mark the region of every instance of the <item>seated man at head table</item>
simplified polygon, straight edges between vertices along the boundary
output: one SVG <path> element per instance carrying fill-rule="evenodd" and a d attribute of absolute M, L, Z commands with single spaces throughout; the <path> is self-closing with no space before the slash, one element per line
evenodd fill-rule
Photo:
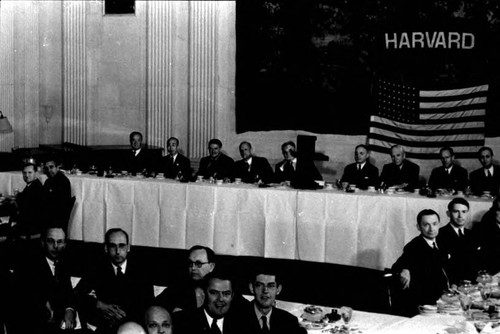
<path fill-rule="evenodd" d="M 51 334 L 63 332 L 62 328 L 67 332 L 76 328 L 76 297 L 72 288 L 69 266 L 69 259 L 65 256 L 66 242 L 66 236 L 64 230 L 60 227 L 49 227 L 42 233 L 41 244 L 42 252 L 30 254 L 25 260 L 18 264 L 16 275 L 20 294 L 16 313 L 19 318 L 14 321 L 13 333 L 22 332 L 26 325 L 23 315 L 29 314 L 30 328 L 36 328 L 36 333 L 44 333 Z"/>
<path fill-rule="evenodd" d="M 297 317 L 286 311 L 276 307 L 276 296 L 280 294 L 283 287 L 279 276 L 275 268 L 258 267 L 254 270 L 249 287 L 254 299 L 247 310 L 245 314 L 247 333 L 255 333 L 292 334 L 307 333 L 306 329 L 299 325 Z"/>
<path fill-rule="evenodd" d="M 216 265 L 216 256 L 212 249 L 208 247 L 199 245 L 195 245 L 188 250 L 187 268 L 186 272 L 189 277 L 183 277 L 171 286 L 162 291 L 155 299 L 155 305 L 159 305 L 165 308 L 170 312 L 195 310 L 203 305 L 206 296 L 203 289 L 205 277 L 215 269 Z M 247 300 L 239 293 L 236 293 L 233 302 L 233 306 L 237 308 L 243 307 L 247 304 Z"/>
<path fill-rule="evenodd" d="M 192 171 L 191 170 L 191 164 L 190 160 L 179 152 L 179 140 L 174 137 L 170 137 L 167 141 L 167 150 L 168 154 L 161 158 L 157 170 L 158 173 L 164 173 L 165 178 L 175 179 L 189 181 L 191 178 Z"/>
<path fill-rule="evenodd" d="M 13 222 L 11 234 L 13 238 L 30 239 L 38 239 L 47 221 L 47 193 L 38 177 L 38 173 L 37 168 L 34 163 L 28 163 L 23 166 L 22 171 L 23 179 L 26 185 L 22 192 L 18 193 L 15 199 L 13 212 L 11 219 Z"/>
<path fill-rule="evenodd" d="M 158 306 L 153 305 L 148 308 L 145 312 L 144 320 L 145 328 L 148 334 L 172 334 L 173 330 L 173 326 L 171 316 L 169 312 L 165 308 Z"/>
<path fill-rule="evenodd" d="M 47 193 L 47 213 L 53 222 L 60 226 L 65 227 L 69 218 L 66 208 L 70 205 L 71 197 L 71 184 L 69 179 L 60 169 L 60 160 L 53 158 L 45 162 L 44 169 L 44 173 L 48 176 L 43 186 Z"/>
<path fill-rule="evenodd" d="M 204 281 L 204 290 L 205 298 L 202 306 L 194 310 L 187 310 L 173 313 L 176 334 L 201 334 L 205 333 L 210 334 L 216 333 L 221 334 L 238 334 L 244 332 L 245 328 L 243 320 L 240 312 L 234 308 L 232 303 L 234 295 L 234 279 L 230 273 L 218 269 L 207 275 Z"/>
<path fill-rule="evenodd" d="M 448 207 L 447 214 L 450 220 L 449 223 L 439 229 L 439 233 L 436 239 L 438 244 L 448 256 L 448 263 L 446 267 L 446 271 L 451 284 L 459 285 L 461 280 L 468 280 L 474 283 L 478 268 L 478 241 L 473 232 L 465 226 L 469 221 L 469 202 L 465 199 L 461 197 L 456 197 L 449 202 Z"/>
<path fill-rule="evenodd" d="M 473 228 L 479 245 L 479 256 L 478 263 L 479 269 L 487 270 L 493 275 L 500 272 L 500 248 L 500 197 L 497 196 L 493 202 L 491 207 L 483 216 L 480 222 L 475 224 Z"/>
<path fill-rule="evenodd" d="M 126 151 L 123 156 L 121 165 L 118 167 L 128 172 L 135 176 L 138 173 L 146 174 L 153 171 L 154 166 L 154 162 L 150 152 L 144 147 L 143 142 L 143 137 L 142 133 L 137 131 L 130 132 L 129 138 L 131 149 L 130 151 Z"/>
<path fill-rule="evenodd" d="M 196 176 L 201 176 L 205 179 L 214 178 L 212 179 L 224 180 L 224 182 L 231 182 L 234 177 L 234 160 L 230 157 L 221 152 L 222 142 L 218 139 L 211 139 L 208 144 L 209 156 L 201 158 L 198 172 Z"/>
<path fill-rule="evenodd" d="M 455 156 L 452 147 L 442 147 L 439 153 L 442 166 L 434 168 L 431 173 L 428 183 L 433 192 L 439 189 L 453 193 L 457 191 L 465 191 L 468 184 L 468 174 L 466 169 L 454 163 Z"/>
<path fill-rule="evenodd" d="M 102 261 L 97 261 L 86 271 L 75 289 L 81 301 L 82 311 L 86 321 L 97 328 L 97 333 L 115 333 L 119 325 L 127 321 L 142 322 L 145 308 L 150 304 L 154 297 L 153 285 L 148 280 L 147 270 L 142 268 L 137 258 L 129 257 L 130 247 L 128 234 L 124 230 L 117 228 L 112 228 L 106 232 L 104 245 L 105 255 Z"/>
<path fill-rule="evenodd" d="M 420 167 L 416 164 L 406 159 L 406 155 L 403 147 L 399 145 L 395 145 L 391 147 L 390 152 L 392 162 L 384 165 L 382 171 L 380 178 L 381 183 L 380 187 L 389 187 L 393 186 L 400 189 L 411 191 L 419 186 L 419 175 Z"/>
<path fill-rule="evenodd" d="M 489 194 L 495 196 L 499 192 L 500 182 L 500 166 L 493 164 L 493 150 L 489 147 L 482 147 L 478 152 L 478 158 L 482 166 L 482 167 L 471 172 L 469 176 L 469 180 L 472 193 L 478 196 L 482 195 L 486 190 Z"/>
<path fill-rule="evenodd" d="M 438 236 L 440 220 L 439 216 L 434 210 L 426 209 L 419 212 L 417 216 L 417 227 L 420 232 L 420 235 L 411 240 L 404 248 L 403 253 L 394 264 L 392 269 L 400 283 L 403 290 L 401 292 L 401 299 L 405 303 L 399 306 L 402 315 L 411 316 L 418 314 L 418 305 L 435 304 L 445 290 L 449 288 L 448 276 L 445 270 L 447 263 L 447 254 L 437 242 L 436 237 Z"/>
<path fill-rule="evenodd" d="M 239 145 L 239 149 L 242 159 L 235 162 L 235 178 L 241 178 L 243 183 L 271 183 L 273 179 L 273 171 L 268 161 L 265 157 L 260 157 L 253 154 L 252 146 L 248 141 L 244 141 Z"/>
<path fill-rule="evenodd" d="M 355 184 L 360 189 L 366 189 L 370 186 L 378 186 L 379 182 L 378 180 L 379 172 L 377 167 L 373 165 L 369 162 L 370 155 L 370 151 L 366 145 L 361 144 L 356 146 L 354 155 L 355 159 L 355 163 L 350 164 L 345 167 L 343 175 L 340 183 L 346 182 L 350 184 Z"/>
<path fill-rule="evenodd" d="M 297 154 L 295 143 L 293 141 L 289 141 L 282 144 L 281 148 L 284 159 L 275 165 L 275 181 L 283 184 L 288 183 L 295 188 L 315 188 L 316 186 L 315 180 L 322 180 L 322 176 L 317 169 L 312 160 L 305 157 L 302 157 Z"/>

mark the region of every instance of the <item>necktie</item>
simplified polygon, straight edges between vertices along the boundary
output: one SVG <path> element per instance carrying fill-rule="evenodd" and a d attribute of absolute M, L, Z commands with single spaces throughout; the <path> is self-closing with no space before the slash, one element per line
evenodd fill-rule
<path fill-rule="evenodd" d="M 361 165 L 359 164 L 357 164 L 357 170 L 360 171 L 361 169 Z"/>
<path fill-rule="evenodd" d="M 437 242 L 433 242 L 433 248 L 435 251 L 439 251 L 438 250 L 436 243 Z"/>
<path fill-rule="evenodd" d="M 489 169 L 487 171 L 487 177 L 490 178 L 492 177 L 492 175 Z"/>
<path fill-rule="evenodd" d="M 459 239 L 463 239 L 464 235 L 463 231 L 461 230 L 463 229 L 459 229 Z"/>
<path fill-rule="evenodd" d="M 218 326 L 217 325 L 217 319 L 214 318 L 212 322 L 211 327 L 210 333 L 213 334 L 221 334 L 221 332 Z"/>
<path fill-rule="evenodd" d="M 116 274 L 117 278 L 122 279 L 124 275 L 124 274 L 122 270 L 121 266 L 117 266 L 117 269 Z"/>
<path fill-rule="evenodd" d="M 247 170 L 249 173 L 251 169 L 251 165 L 247 162 L 246 161 Z"/>
<path fill-rule="evenodd" d="M 262 322 L 262 333 L 270 333 L 270 330 L 267 324 L 267 318 L 264 314 L 261 318 Z"/>
<path fill-rule="evenodd" d="M 55 261 L 54 264 L 54 277 L 57 283 L 59 281 L 60 277 L 60 268 L 59 261 Z"/>
<path fill-rule="evenodd" d="M 294 171 L 291 160 L 290 162 L 289 160 L 287 163 L 286 161 L 284 168 L 284 172 L 286 176 L 291 177 L 293 174 Z"/>

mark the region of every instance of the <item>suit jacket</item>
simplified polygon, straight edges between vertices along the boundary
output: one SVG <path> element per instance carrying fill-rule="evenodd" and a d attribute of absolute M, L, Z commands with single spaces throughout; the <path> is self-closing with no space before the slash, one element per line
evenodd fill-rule
<path fill-rule="evenodd" d="M 379 174 L 378 168 L 367 161 L 363 167 L 359 172 L 357 169 L 357 164 L 353 163 L 348 165 L 344 168 L 344 173 L 342 177 L 341 182 L 347 182 L 351 184 L 356 184 L 358 188 L 362 189 L 366 189 L 370 186 L 378 186 L 379 184 L 378 178 Z"/>
<path fill-rule="evenodd" d="M 449 222 L 448 224 L 440 228 L 437 238 L 437 243 L 448 255 L 448 261 L 446 269 L 450 283 L 459 285 L 460 280 L 467 280 L 474 281 L 477 273 L 478 245 L 472 231 L 469 229 L 464 228 L 464 236 L 461 240 Z"/>
<path fill-rule="evenodd" d="M 122 160 L 121 169 L 127 171 L 133 175 L 137 173 L 141 173 L 145 170 L 149 172 L 153 169 L 154 165 L 153 159 L 150 153 L 147 149 L 143 147 L 137 155 L 135 155 L 134 150 L 130 149 L 124 152 Z"/>
<path fill-rule="evenodd" d="M 15 233 L 24 235 L 28 234 L 31 235 L 40 233 L 47 219 L 47 212 L 46 208 L 47 198 L 47 194 L 42 184 L 39 179 L 35 179 L 31 184 L 26 186 L 22 192 L 18 194 L 16 201 L 18 206 L 18 213 L 14 220 L 18 223 L 15 227 Z"/>
<path fill-rule="evenodd" d="M 65 227 L 69 218 L 67 215 L 67 208 L 70 203 L 71 197 L 71 185 L 70 181 L 63 172 L 59 171 L 55 176 L 47 179 L 43 186 L 47 194 L 47 213 L 52 223 L 55 223 L 59 226 Z"/>
<path fill-rule="evenodd" d="M 270 334 L 306 334 L 307 332 L 304 328 L 299 325 L 297 317 L 290 313 L 284 310 L 274 307 L 271 313 L 270 322 Z M 254 303 L 250 303 L 250 305 L 245 316 L 247 323 L 245 327 L 248 330 L 244 333 L 251 334 L 261 334 L 262 330 L 259 319 L 257 317 L 254 308 Z"/>
<path fill-rule="evenodd" d="M 494 209 L 490 209 L 483 217 L 480 223 L 475 223 L 473 230 L 476 233 L 477 241 L 479 245 L 479 260 L 478 269 L 486 269 L 492 274 L 500 273 L 500 228 L 496 221 L 496 213 Z"/>
<path fill-rule="evenodd" d="M 299 188 L 313 188 L 313 189 L 317 187 L 315 180 L 322 180 L 322 176 L 317 169 L 312 160 L 300 157 L 297 157 L 297 161 L 295 170 L 286 167 L 288 160 L 283 160 L 275 166 L 275 182 L 291 181 L 292 187 Z M 280 169 L 283 165 L 283 170 Z"/>
<path fill-rule="evenodd" d="M 394 272 L 399 274 L 404 269 L 409 269 L 411 277 L 409 289 L 403 291 L 406 297 L 407 306 L 412 314 L 418 314 L 418 305 L 429 304 L 435 304 L 442 294 L 448 287 L 446 274 L 444 270 L 447 264 L 447 254 L 438 243 L 439 250 L 435 250 L 429 246 L 421 234 L 412 240 L 404 247 L 403 253 L 395 263 L 392 268 Z"/>
<path fill-rule="evenodd" d="M 457 191 L 464 191 L 467 186 L 468 182 L 468 174 L 466 169 L 460 166 L 454 164 L 449 175 L 443 166 L 437 167 L 432 170 L 428 183 L 430 188 L 434 191 L 437 189 L 453 189 Z"/>
<path fill-rule="evenodd" d="M 488 180 L 482 167 L 471 172 L 469 178 L 472 192 L 476 195 L 481 195 L 483 191 L 490 191 L 492 195 L 496 195 L 498 193 L 500 184 L 500 166 L 496 165 L 493 165 L 494 171 L 492 178 Z"/>
<path fill-rule="evenodd" d="M 208 156 L 201 158 L 199 168 L 197 175 L 201 175 L 205 178 L 209 178 L 215 176 L 216 179 L 221 179 L 228 178 L 232 180 L 234 177 L 234 160 L 230 157 L 222 153 L 221 153 L 218 158 L 214 160 L 211 156 Z"/>
<path fill-rule="evenodd" d="M 190 180 L 192 176 L 191 164 L 190 159 L 178 153 L 174 163 L 171 158 L 169 154 L 161 158 L 157 171 L 164 173 L 165 178 L 175 179 L 180 172 L 183 178 Z"/>
<path fill-rule="evenodd" d="M 410 161 L 405 159 L 401 168 L 400 168 L 393 163 L 390 163 L 383 166 L 383 169 L 381 174 L 380 181 L 385 183 L 388 186 L 398 185 L 399 184 L 406 183 L 409 185 L 404 189 L 408 190 L 412 190 L 418 187 L 419 181 L 419 171 L 420 169 L 418 165 Z"/>
<path fill-rule="evenodd" d="M 94 325 L 105 332 L 115 333 L 117 324 L 111 324 L 100 314 L 96 308 L 96 301 L 99 300 L 109 304 L 114 304 L 118 305 L 126 312 L 127 316 L 124 321 L 132 320 L 141 323 L 144 311 L 148 304 L 153 300 L 154 296 L 153 286 L 148 280 L 148 275 L 139 264 L 136 259 L 129 257 L 127 260 L 127 266 L 123 280 L 118 279 L 110 261 L 106 255 L 105 261 L 101 261 L 88 269 L 77 286 L 76 291 L 81 301 L 83 309 L 85 320 Z"/>
<path fill-rule="evenodd" d="M 54 276 L 44 254 L 33 254 L 33 256 L 22 263 L 18 271 L 22 295 L 20 303 L 21 310 L 25 311 L 29 309 L 30 319 L 37 324 L 31 323 L 32 328 L 36 328 L 41 331 L 47 333 L 51 333 L 46 313 L 45 306 L 48 300 L 54 312 L 54 316 L 56 327 L 63 319 L 66 308 L 72 308 L 76 310 L 76 300 L 71 283 L 69 270 L 67 263 L 64 259 L 59 260 L 57 265 L 56 276 Z"/>
<path fill-rule="evenodd" d="M 265 183 L 271 183 L 273 179 L 273 171 L 271 166 L 266 158 L 262 157 L 253 156 L 250 168 L 244 159 L 235 162 L 235 178 L 241 178 L 243 182 L 248 183 L 255 183 L 256 176 Z"/>
<path fill-rule="evenodd" d="M 188 311 L 181 311 L 173 313 L 173 321 L 175 328 L 175 334 L 210 334 L 210 328 L 211 324 L 209 324 L 205 315 L 203 306 L 197 309 Z M 244 324 L 241 314 L 234 312 L 230 309 L 224 318 L 224 322 L 222 334 L 239 334 L 245 331 Z"/>

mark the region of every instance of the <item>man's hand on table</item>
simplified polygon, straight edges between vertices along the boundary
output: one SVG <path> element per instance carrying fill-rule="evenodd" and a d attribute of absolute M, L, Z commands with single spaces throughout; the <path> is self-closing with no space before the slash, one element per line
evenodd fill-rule
<path fill-rule="evenodd" d="M 98 300 L 96 306 L 99 311 L 100 311 L 104 318 L 112 322 L 118 322 L 124 318 L 126 317 L 126 312 L 121 309 L 118 305 L 112 304 L 108 304 Z"/>

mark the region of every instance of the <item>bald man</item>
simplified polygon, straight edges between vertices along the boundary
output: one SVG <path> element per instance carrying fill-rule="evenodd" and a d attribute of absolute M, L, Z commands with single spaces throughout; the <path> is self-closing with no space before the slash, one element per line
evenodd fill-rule
<path fill-rule="evenodd" d="M 117 330 L 117 334 L 147 334 L 143 327 L 137 323 L 136 322 L 128 321 L 130 322 L 126 322 L 119 326 Z"/>
<path fill-rule="evenodd" d="M 420 169 L 418 165 L 406 159 L 406 155 L 403 147 L 399 145 L 395 145 L 391 147 L 390 152 L 392 162 L 383 166 L 383 169 L 380 177 L 381 187 L 387 187 L 394 186 L 397 188 L 410 191 L 418 187 L 419 179 L 419 173 Z"/>
<path fill-rule="evenodd" d="M 146 330 L 148 334 L 172 334 L 172 321 L 170 313 L 164 308 L 160 306 L 155 305 L 148 308 L 145 313 L 144 321 Z"/>

